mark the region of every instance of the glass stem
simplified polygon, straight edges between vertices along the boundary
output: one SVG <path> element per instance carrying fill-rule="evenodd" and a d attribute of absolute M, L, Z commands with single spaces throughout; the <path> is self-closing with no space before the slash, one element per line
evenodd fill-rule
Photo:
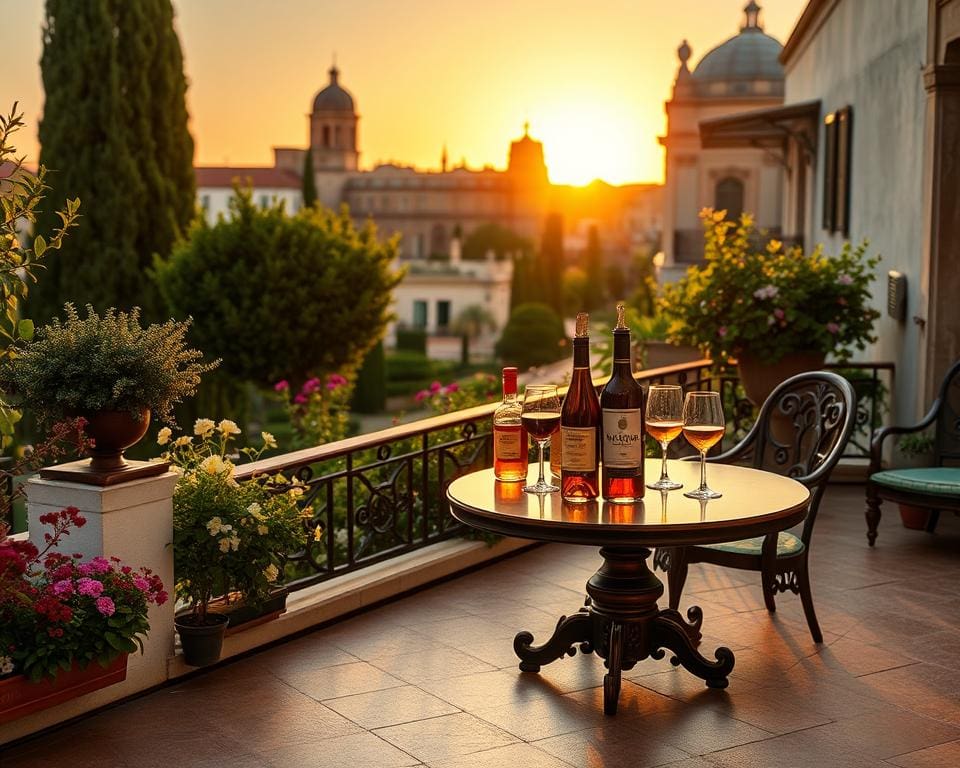
<path fill-rule="evenodd" d="M 705 460 L 706 456 L 706 452 L 701 450 L 701 475 L 700 486 L 699 491 L 707 490 L 706 479 L 706 469 L 705 471 L 706 464 Z"/>
<path fill-rule="evenodd" d="M 539 471 L 538 486 L 542 486 L 545 485 L 544 467 L 544 447 L 545 441 L 537 440 L 539 459 Z"/>
<path fill-rule="evenodd" d="M 662 466 L 660 480 L 661 482 L 669 480 L 667 472 L 667 451 L 669 443 L 665 442 L 661 442 L 662 456 Z"/>

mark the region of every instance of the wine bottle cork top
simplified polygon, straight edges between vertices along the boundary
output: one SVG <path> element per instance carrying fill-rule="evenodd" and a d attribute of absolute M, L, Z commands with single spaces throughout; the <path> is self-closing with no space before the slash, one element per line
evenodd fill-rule
<path fill-rule="evenodd" d="M 625 322 L 625 305 L 622 303 L 618 303 L 616 308 L 617 310 L 617 322 L 614 330 L 617 331 L 629 330 L 629 329 Z"/>
<path fill-rule="evenodd" d="M 576 319 L 576 325 L 575 338 L 587 338 L 589 335 L 589 313 L 582 312 L 577 314 Z"/>

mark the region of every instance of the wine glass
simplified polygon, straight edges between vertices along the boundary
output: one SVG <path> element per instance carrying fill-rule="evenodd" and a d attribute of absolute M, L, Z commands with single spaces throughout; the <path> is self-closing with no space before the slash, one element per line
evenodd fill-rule
<path fill-rule="evenodd" d="M 712 490 L 706 485 L 706 452 L 723 437 L 725 429 L 725 422 L 719 393 L 707 391 L 695 391 L 687 394 L 683 406 L 683 433 L 688 442 L 700 452 L 701 476 L 700 485 L 696 490 L 685 492 L 684 496 L 701 500 L 719 498 L 722 494 Z"/>
<path fill-rule="evenodd" d="M 677 385 L 651 385 L 648 392 L 646 404 L 645 421 L 647 433 L 659 443 L 662 451 L 662 465 L 660 479 L 654 483 L 646 484 L 648 488 L 661 491 L 679 489 L 683 484 L 672 480 L 668 477 L 667 466 L 667 447 L 681 432 L 683 425 L 682 409 L 683 405 L 682 388 Z"/>
<path fill-rule="evenodd" d="M 539 477 L 536 484 L 524 486 L 523 490 L 529 493 L 542 494 L 559 491 L 559 487 L 546 482 L 544 475 L 544 447 L 551 435 L 558 430 L 560 422 L 560 402 L 555 385 L 530 385 L 525 390 L 521 418 L 523 426 L 537 445 L 539 454 Z"/>

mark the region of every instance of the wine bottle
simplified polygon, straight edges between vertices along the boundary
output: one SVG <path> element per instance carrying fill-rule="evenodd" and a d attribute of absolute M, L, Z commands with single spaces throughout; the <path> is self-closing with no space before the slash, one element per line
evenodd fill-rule
<path fill-rule="evenodd" d="M 589 317 L 587 313 L 578 313 L 576 321 L 576 334 L 573 341 L 574 353 L 572 378 L 561 411 L 561 437 L 562 445 L 561 468 L 561 491 L 563 499 L 574 502 L 585 502 L 597 498 L 599 494 L 599 450 L 600 404 L 591 378 L 589 352 Z"/>
<path fill-rule="evenodd" d="M 522 404 L 517 396 L 517 367 L 504 367 L 502 373 L 503 400 L 493 414 L 493 434 L 494 472 L 496 479 L 504 481 L 518 481 L 526 479 L 528 463 L 527 436 L 521 420 Z"/>
<path fill-rule="evenodd" d="M 631 333 L 624 320 L 625 309 L 622 303 L 617 305 L 617 324 L 613 331 L 614 347 L 612 375 L 600 395 L 602 418 L 602 495 L 604 499 L 621 503 L 636 502 L 644 497 L 644 412 L 643 391 L 632 375 L 631 356 Z"/>

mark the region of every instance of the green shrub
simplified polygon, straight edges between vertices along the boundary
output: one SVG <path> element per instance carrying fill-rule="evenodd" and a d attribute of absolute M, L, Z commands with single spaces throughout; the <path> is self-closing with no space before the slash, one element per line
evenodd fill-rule
<path fill-rule="evenodd" d="M 398 328 L 396 331 L 396 350 L 402 351 L 418 353 L 422 355 L 426 355 L 427 335 L 425 330 L 417 328 Z"/>
<path fill-rule="evenodd" d="M 562 320 L 548 305 L 539 303 L 528 303 L 520 305 L 514 309 L 500 339 L 496 346 L 496 354 L 505 364 L 511 364 L 523 369 L 556 361 L 565 355 L 567 350 L 566 340 Z"/>
<path fill-rule="evenodd" d="M 398 350 L 386 357 L 386 364 L 387 380 L 391 382 L 408 382 L 413 381 L 417 382 L 428 379 L 434 375 L 434 363 L 422 353 Z"/>
<path fill-rule="evenodd" d="M 386 405 L 386 360 L 382 342 L 374 346 L 366 356 L 357 377 L 351 407 L 352 411 L 360 413 L 378 413 L 384 410 Z"/>

